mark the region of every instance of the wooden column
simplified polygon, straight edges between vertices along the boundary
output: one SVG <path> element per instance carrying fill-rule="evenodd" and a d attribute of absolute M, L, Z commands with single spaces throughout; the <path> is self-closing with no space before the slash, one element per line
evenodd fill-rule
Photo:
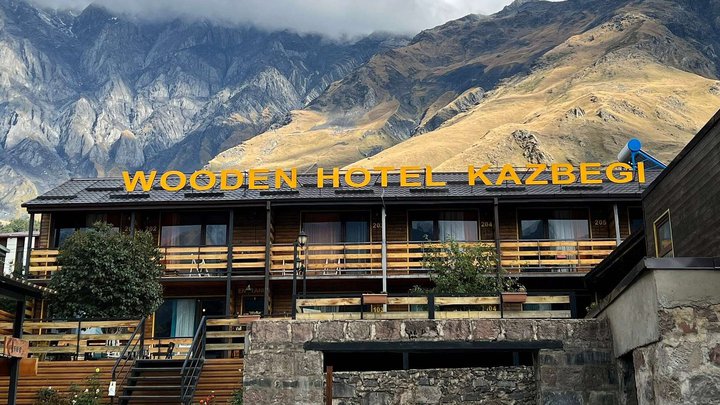
<path fill-rule="evenodd" d="M 229 317 L 232 313 L 231 303 L 233 259 L 233 241 L 234 219 L 234 210 L 230 209 L 228 213 L 228 226 L 226 232 L 227 257 L 226 278 L 226 308 L 225 315 Z"/>
<path fill-rule="evenodd" d="M 20 358 L 14 357 L 10 361 L 10 370 L 8 394 L 8 405 L 15 405 L 16 403 L 17 392 L 19 380 Z M 23 326 L 25 307 L 25 300 L 16 300 L 15 318 L 13 322 L 13 337 L 18 338 L 23 338 Z M 31 216 L 31 222 L 32 220 L 32 214 Z"/>
<path fill-rule="evenodd" d="M 271 225 L 272 227 L 271 214 L 272 214 L 270 201 L 266 201 L 266 220 L 265 249 L 265 263 L 264 286 L 263 316 L 269 316 L 270 294 L 270 277 L 271 259 L 272 237 Z"/>
<path fill-rule="evenodd" d="M 619 216 L 618 208 L 617 204 L 613 204 L 614 224 L 615 226 L 616 242 L 619 246 L 622 241 L 620 229 Z"/>
<path fill-rule="evenodd" d="M 28 239 L 26 244 L 25 261 L 24 272 L 27 277 L 29 275 L 29 271 L 31 254 L 33 243 L 32 244 L 34 231 L 35 213 L 30 213 L 29 225 L 28 230 Z"/>
<path fill-rule="evenodd" d="M 135 233 L 136 223 L 136 211 L 132 210 L 130 216 L 130 236 L 133 237 L 134 237 Z"/>
<path fill-rule="evenodd" d="M 386 219 L 386 209 L 383 204 L 381 211 L 381 256 L 382 278 L 382 293 L 388 293 L 387 280 L 387 242 Z M 387 306 L 385 304 L 385 311 Z"/>
<path fill-rule="evenodd" d="M 497 255 L 497 275 L 499 281 L 502 268 L 501 265 L 501 254 L 500 231 L 499 206 L 499 202 L 498 198 L 494 198 L 494 228 L 495 244 Z"/>

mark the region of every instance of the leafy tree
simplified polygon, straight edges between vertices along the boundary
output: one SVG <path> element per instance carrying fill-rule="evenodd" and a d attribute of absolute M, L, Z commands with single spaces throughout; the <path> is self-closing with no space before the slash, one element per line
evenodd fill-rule
<path fill-rule="evenodd" d="M 423 254 L 423 266 L 430 270 L 429 276 L 434 285 L 433 289 L 425 290 L 416 286 L 412 291 L 416 292 L 455 295 L 481 295 L 505 291 L 515 291 L 524 290 L 523 286 L 518 282 L 516 278 L 506 277 L 502 269 L 499 278 L 497 273 L 498 257 L 494 247 L 483 244 L 463 244 L 450 240 L 425 250 Z"/>
<path fill-rule="evenodd" d="M 7 233 L 12 232 L 16 232 L 27 231 L 29 228 L 29 218 L 15 218 L 8 222 L 0 225 L 0 232 Z M 39 222 L 35 220 L 35 229 L 39 229 Z"/>
<path fill-rule="evenodd" d="M 61 247 L 58 262 L 62 269 L 53 274 L 48 286 L 57 293 L 48 295 L 54 316 L 62 318 L 72 318 L 80 316 L 88 318 L 117 318 L 140 317 L 154 312 L 162 302 L 162 287 L 159 281 L 162 271 L 159 252 L 149 232 L 136 232 L 134 237 L 112 229 L 110 225 L 103 223 L 95 223 L 91 229 L 76 232 L 69 237 Z"/>

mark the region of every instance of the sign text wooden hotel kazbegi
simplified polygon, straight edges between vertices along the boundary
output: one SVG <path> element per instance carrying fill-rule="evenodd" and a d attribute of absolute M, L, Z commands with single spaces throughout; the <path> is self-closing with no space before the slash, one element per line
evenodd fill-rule
<path fill-rule="evenodd" d="M 158 178 L 160 187 L 167 191 L 179 191 L 188 185 L 195 191 L 205 191 L 213 189 L 219 185 L 220 190 L 229 191 L 238 189 L 246 185 L 248 189 L 264 190 L 272 188 L 279 189 L 283 187 L 298 188 L 298 169 L 262 169 L 258 168 L 245 171 L 234 169 L 223 170 L 218 173 L 207 170 L 199 170 L 189 174 L 174 170 L 166 171 L 159 175 L 157 171 L 139 171 L 132 173 L 126 171 L 122 173 L 126 191 L 150 191 Z M 553 184 L 564 185 L 576 183 L 585 184 L 600 184 L 607 182 L 622 184 L 635 180 L 635 172 L 629 164 L 617 162 L 604 166 L 600 163 L 582 163 L 577 166 L 564 163 L 548 164 L 528 164 L 519 174 L 517 168 L 507 164 L 495 170 L 497 177 L 493 180 L 487 175 L 494 169 L 488 164 L 480 167 L 468 166 L 467 179 L 469 185 L 499 186 L 505 184 L 532 186 Z M 400 187 L 446 187 L 446 182 L 433 180 L 432 167 L 405 166 L 403 167 L 376 167 L 372 169 L 353 167 L 343 170 L 336 168 L 317 168 L 317 188 L 339 188 L 342 182 L 346 186 L 353 188 L 363 188 L 370 184 L 374 175 L 379 175 L 381 187 L 388 187 L 388 178 L 391 173 L 398 173 Z M 645 183 L 645 167 L 640 161 L 637 165 L 637 182 Z M 540 177 L 548 171 L 551 176 Z"/>

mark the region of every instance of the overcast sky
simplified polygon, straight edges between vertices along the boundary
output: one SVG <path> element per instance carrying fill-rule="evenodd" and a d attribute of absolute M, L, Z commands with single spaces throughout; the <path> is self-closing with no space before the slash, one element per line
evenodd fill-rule
<path fill-rule="evenodd" d="M 301 32 L 317 32 L 332 36 L 368 34 L 377 31 L 387 31 L 401 33 L 415 33 L 471 13 L 490 14 L 498 11 L 512 0 L 96 0 L 95 4 L 100 4 L 115 12 L 128 14 L 135 17 L 154 19 L 179 17 L 209 19 L 225 23 L 250 23 L 266 29 L 289 29 Z M 44 7 L 82 9 L 93 1 L 81 0 L 30 0 Z"/>

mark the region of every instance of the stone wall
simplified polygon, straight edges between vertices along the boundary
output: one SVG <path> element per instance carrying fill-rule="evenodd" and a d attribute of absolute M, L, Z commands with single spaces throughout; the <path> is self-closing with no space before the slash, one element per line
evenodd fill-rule
<path fill-rule="evenodd" d="M 686 306 L 659 310 L 661 341 L 636 349 L 633 353 L 639 404 L 677 404 L 681 403 L 720 404 L 720 304 L 707 306 Z"/>
<path fill-rule="evenodd" d="M 383 372 L 341 372 L 333 374 L 333 405 L 356 405 L 415 404 L 468 404 L 491 403 L 514 405 L 529 405 L 536 404 L 536 384 L 534 367 L 520 366 L 514 367 L 444 369 L 418 370 L 403 370 Z"/>
<path fill-rule="evenodd" d="M 560 348 L 539 350 L 535 374 L 535 395 L 539 404 L 618 404 L 617 369 L 613 354 L 610 331 L 607 322 L 598 320 L 562 320 L 478 319 L 471 320 L 290 321 L 286 320 L 263 320 L 252 323 L 246 339 L 244 381 L 246 404 L 321 404 L 324 396 L 323 352 L 304 349 L 305 342 L 323 343 L 338 342 L 524 342 L 540 344 L 549 341 L 560 342 Z"/>

